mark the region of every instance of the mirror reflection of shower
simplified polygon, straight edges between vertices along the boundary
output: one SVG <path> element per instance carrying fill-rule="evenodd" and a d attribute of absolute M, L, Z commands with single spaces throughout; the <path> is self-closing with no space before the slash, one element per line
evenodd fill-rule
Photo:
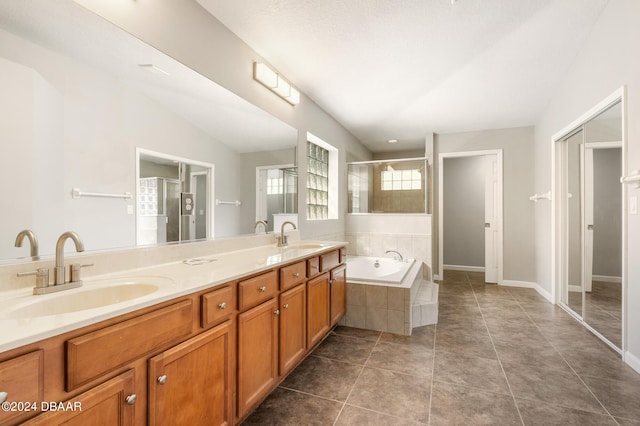
<path fill-rule="evenodd" d="M 273 166 L 261 166 L 256 168 L 256 185 L 257 189 L 256 194 L 256 222 L 263 221 L 267 223 L 267 227 L 266 232 L 272 232 L 279 229 L 283 222 L 290 221 L 297 225 L 298 211 L 298 199 L 297 182 L 298 176 L 297 167 L 290 165 Z M 261 227 L 257 227 L 255 232 L 264 232 L 265 230 Z"/>
<path fill-rule="evenodd" d="M 213 166 L 184 159 L 180 159 L 160 154 L 140 151 L 138 165 L 137 228 L 137 245 L 143 245 L 203 239 L 210 237 L 212 232 L 211 225 L 212 208 L 210 207 L 212 198 L 211 190 L 212 186 L 211 181 Z"/>

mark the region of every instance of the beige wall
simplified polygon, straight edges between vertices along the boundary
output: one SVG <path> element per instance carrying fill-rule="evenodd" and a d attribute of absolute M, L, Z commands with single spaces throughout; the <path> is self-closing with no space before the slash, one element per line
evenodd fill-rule
<path fill-rule="evenodd" d="M 535 282 L 535 265 L 532 261 L 535 255 L 534 218 L 534 203 L 527 198 L 534 193 L 533 135 L 535 130 L 531 127 L 501 129 L 435 135 L 435 147 L 436 159 L 440 153 L 502 149 L 503 153 L 503 207 L 504 280 L 530 283 Z M 434 227 L 434 266 L 438 264 L 437 244 L 438 220 L 437 216 L 438 184 L 437 179 L 438 173 L 436 161 L 435 179 L 433 188 L 435 188 Z"/>

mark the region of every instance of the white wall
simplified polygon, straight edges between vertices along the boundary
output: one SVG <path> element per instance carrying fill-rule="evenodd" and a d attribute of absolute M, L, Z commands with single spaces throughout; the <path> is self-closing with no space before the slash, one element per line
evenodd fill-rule
<path fill-rule="evenodd" d="M 544 193 L 551 189 L 551 137 L 623 85 L 627 85 L 626 126 L 628 146 L 626 170 L 640 169 L 640 57 L 637 53 L 637 42 L 640 38 L 640 3 L 636 0 L 615 0 L 609 2 L 582 49 L 578 52 L 571 70 L 567 72 L 564 81 L 537 124 L 535 132 L 535 192 Z M 628 248 L 626 325 L 627 351 L 625 360 L 640 372 L 640 262 L 640 215 L 627 215 L 628 223 L 626 235 Z M 536 275 L 538 284 L 550 293 L 552 284 L 551 267 L 551 204 L 539 202 L 535 206 L 536 250 Z M 640 190 L 628 188 L 628 196 L 640 197 Z"/>
<path fill-rule="evenodd" d="M 435 148 L 436 156 L 440 153 L 497 149 L 503 149 L 503 171 L 504 177 L 503 190 L 504 212 L 503 210 L 504 270 L 504 281 L 535 282 L 535 266 L 532 260 L 535 256 L 534 235 L 534 203 L 528 199 L 534 192 L 533 136 L 534 132 L 533 127 L 522 127 L 520 128 L 489 130 L 435 135 Z M 437 181 L 438 171 L 434 170 L 434 184 L 436 205 L 434 207 L 434 222 L 437 223 L 438 206 Z M 434 241 L 437 241 L 438 226 L 434 226 Z M 439 263 L 435 261 L 438 248 L 434 246 L 434 266 Z"/>
<path fill-rule="evenodd" d="M 300 231 L 303 238 L 318 237 L 324 235 L 340 234 L 344 232 L 347 201 L 346 186 L 346 164 L 347 152 L 355 158 L 370 158 L 370 153 L 360 142 L 335 120 L 303 94 L 299 105 L 292 107 L 252 79 L 253 61 L 266 62 L 258 54 L 195 2 L 170 0 L 113 2 L 100 0 L 74 0 L 137 37 L 287 123 L 298 129 L 298 164 L 301 171 L 306 170 L 306 133 L 311 133 L 339 149 L 339 179 L 338 186 L 341 190 L 338 209 L 339 219 L 324 221 L 307 221 L 304 213 L 299 217 Z M 306 212 L 306 191 L 299 194 L 299 211 Z M 299 189 L 306 186 L 305 173 L 299 173 Z"/>
<path fill-rule="evenodd" d="M 444 266 L 462 266 L 485 267 L 485 231 L 484 227 L 485 217 L 485 188 L 486 164 L 484 156 L 444 158 L 443 187 L 444 203 L 443 210 Z"/>

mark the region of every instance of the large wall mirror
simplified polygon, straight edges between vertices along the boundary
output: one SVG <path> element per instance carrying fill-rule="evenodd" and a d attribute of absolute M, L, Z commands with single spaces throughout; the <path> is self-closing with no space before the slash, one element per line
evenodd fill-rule
<path fill-rule="evenodd" d="M 3 0 L 0 4 L 0 156 L 4 160 L 0 173 L 3 222 L 0 232 L 0 260 L 11 261 L 29 256 L 29 247 L 13 247 L 16 236 L 22 229 L 32 229 L 38 237 L 41 255 L 52 255 L 58 235 L 70 229 L 79 233 L 87 250 L 100 250 L 135 246 L 137 241 L 136 220 L 141 214 L 138 195 L 136 148 L 160 153 L 164 156 L 188 159 L 214 166 L 211 193 L 221 201 L 240 201 L 239 205 L 207 202 L 211 211 L 204 210 L 204 219 L 178 236 L 178 240 L 197 239 L 205 236 L 226 237 L 254 232 L 256 216 L 256 166 L 285 165 L 296 167 L 297 130 L 139 40 L 70 0 L 49 1 Z M 73 187 L 83 193 L 111 195 L 114 197 L 72 196 Z M 184 171 L 197 185 L 203 171 Z"/>
<path fill-rule="evenodd" d="M 623 186 L 620 181 L 623 171 L 623 128 L 622 99 L 613 99 L 585 121 L 575 127 L 555 142 L 558 178 L 556 182 L 559 231 L 557 237 L 560 250 L 557 250 L 557 263 L 560 273 L 559 280 L 560 304 L 582 321 L 593 331 L 620 351 L 622 347 L 623 270 Z"/>

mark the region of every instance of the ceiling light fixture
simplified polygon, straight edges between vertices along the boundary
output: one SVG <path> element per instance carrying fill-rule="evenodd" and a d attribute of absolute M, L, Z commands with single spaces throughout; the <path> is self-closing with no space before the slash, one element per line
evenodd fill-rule
<path fill-rule="evenodd" d="M 396 139 L 389 139 L 387 142 L 391 144 L 397 143 L 399 141 Z"/>
<path fill-rule="evenodd" d="M 296 89 L 282 76 L 263 63 L 254 62 L 253 78 L 292 105 L 297 105 L 300 101 L 300 92 Z"/>
<path fill-rule="evenodd" d="M 139 64 L 139 67 L 146 70 L 151 73 L 153 74 L 162 75 L 170 75 L 168 72 L 153 64 Z"/>

